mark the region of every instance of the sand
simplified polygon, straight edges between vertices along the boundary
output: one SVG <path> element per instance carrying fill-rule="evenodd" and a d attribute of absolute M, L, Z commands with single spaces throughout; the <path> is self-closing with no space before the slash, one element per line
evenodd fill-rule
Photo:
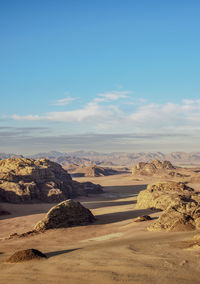
<path fill-rule="evenodd" d="M 155 180 L 149 179 L 134 180 L 129 174 L 111 176 L 94 178 L 77 178 L 78 181 L 91 181 L 105 186 L 105 193 L 101 195 L 92 195 L 88 197 L 76 198 L 97 217 L 97 221 L 91 225 L 62 229 L 50 230 L 42 234 L 23 238 L 4 240 L 11 233 L 21 233 L 32 229 L 33 225 L 42 218 L 45 214 L 54 204 L 30 204 L 26 205 L 0 204 L 12 215 L 0 216 L 0 283 L 4 284 L 9 283 L 48 283 L 52 284 L 67 283 L 87 284 L 110 283 L 137 283 L 141 284 L 152 283 L 164 284 L 169 283 L 200 283 L 200 249 L 186 249 L 177 244 L 183 241 L 193 238 L 199 231 L 177 233 L 157 232 L 149 232 L 145 228 L 162 213 L 149 210 L 136 210 L 135 206 L 138 193 L 145 188 L 147 184 Z M 16 251 L 29 248 L 35 248 L 46 254 L 49 259 L 14 264 L 6 263 L 6 259 Z M 154 220 L 140 223 L 133 222 L 134 218 L 141 215 L 150 215 Z"/>

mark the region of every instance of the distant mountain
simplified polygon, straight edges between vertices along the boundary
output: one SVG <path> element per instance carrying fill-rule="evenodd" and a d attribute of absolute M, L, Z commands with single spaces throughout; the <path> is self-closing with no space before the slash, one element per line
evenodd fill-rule
<path fill-rule="evenodd" d="M 23 156 L 22 155 L 18 155 L 10 153 L 0 153 L 0 160 L 10 158 L 23 158 Z"/>
<path fill-rule="evenodd" d="M 45 152 L 39 153 L 32 155 L 29 156 L 29 158 L 38 159 L 45 158 L 49 158 L 49 157 L 53 158 L 60 157 L 68 154 L 56 151 L 51 151 L 49 152 Z"/>
<path fill-rule="evenodd" d="M 166 160 L 170 161 L 170 162 L 175 164 L 190 165 L 196 165 L 200 164 L 200 152 L 193 152 L 189 153 L 183 152 L 174 152 L 166 154 L 159 152 L 148 152 L 130 153 L 122 152 L 104 153 L 92 151 L 86 151 L 66 152 L 64 153 L 56 151 L 51 151 L 44 153 L 39 153 L 34 155 L 26 156 L 27 157 L 37 159 L 46 158 L 58 163 L 65 167 L 71 164 L 86 166 L 94 165 L 94 164 L 98 165 L 115 166 L 133 166 L 140 162 L 148 162 L 156 158 L 161 161 Z M 0 159 L 3 159 L 13 157 L 22 157 L 24 156 L 12 154 L 0 153 Z"/>
<path fill-rule="evenodd" d="M 157 159 L 163 161 L 163 160 L 167 160 L 171 162 L 171 163 L 187 165 L 195 164 L 199 164 L 200 162 L 200 152 L 193 152 L 189 153 L 181 152 L 174 152 L 166 154 L 165 154 L 161 152 L 151 152 L 145 153 L 147 152 L 131 153 L 122 152 L 104 153 L 90 152 L 86 152 L 80 151 L 82 152 L 72 152 L 73 156 L 84 158 L 87 158 L 91 160 L 91 162 L 98 164 L 111 165 L 132 166 L 137 164 L 139 162 L 148 162 L 154 159 Z"/>

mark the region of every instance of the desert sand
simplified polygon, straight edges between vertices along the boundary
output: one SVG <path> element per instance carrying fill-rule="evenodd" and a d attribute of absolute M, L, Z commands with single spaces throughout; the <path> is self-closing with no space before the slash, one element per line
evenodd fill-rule
<path fill-rule="evenodd" d="M 1 274 L 0 283 L 50 283 L 54 284 L 65 283 L 135 283 L 143 284 L 150 283 L 182 283 L 200 283 L 200 250 L 198 246 L 189 249 L 181 243 L 199 234 L 199 230 L 187 232 L 149 232 L 146 228 L 162 213 L 149 210 L 135 209 L 138 194 L 148 184 L 156 180 L 148 177 L 134 179 L 132 175 L 126 174 L 112 176 L 87 178 L 76 178 L 77 181 L 89 181 L 101 184 L 104 188 L 105 193 L 100 195 L 91 195 L 87 197 L 81 197 L 74 199 L 81 202 L 85 207 L 89 208 L 98 220 L 91 225 L 60 229 L 50 230 L 40 234 L 23 238 L 5 239 L 8 235 L 15 232 L 20 233 L 31 230 L 36 223 L 43 218 L 45 214 L 54 204 L 16 204 L 0 203 L 3 208 L 12 214 L 0 216 L 0 268 Z M 12 264 L 5 262 L 15 251 L 32 248 L 39 250 L 47 255 L 48 259 Z M 134 222 L 134 218 L 142 215 L 150 215 L 154 220 L 143 222 Z M 191 185 L 198 190 L 198 184 Z"/>

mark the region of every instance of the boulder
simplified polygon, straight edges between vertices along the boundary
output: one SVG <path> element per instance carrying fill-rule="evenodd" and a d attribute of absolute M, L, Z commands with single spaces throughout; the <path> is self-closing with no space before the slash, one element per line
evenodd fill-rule
<path fill-rule="evenodd" d="M 47 258 L 47 256 L 41 252 L 35 249 L 25 249 L 27 250 L 23 250 L 15 252 L 12 256 L 7 259 L 7 262 L 14 263 L 22 262 L 26 261 L 35 260 L 39 260 Z"/>
<path fill-rule="evenodd" d="M 63 228 L 82 225 L 86 225 L 91 223 L 95 221 L 95 217 L 93 215 L 90 211 L 90 210 L 81 205 L 80 202 L 75 201 L 70 199 L 62 202 L 50 209 L 49 211 L 44 218 L 35 225 L 34 230 L 37 231 L 43 231 L 48 229 Z"/>

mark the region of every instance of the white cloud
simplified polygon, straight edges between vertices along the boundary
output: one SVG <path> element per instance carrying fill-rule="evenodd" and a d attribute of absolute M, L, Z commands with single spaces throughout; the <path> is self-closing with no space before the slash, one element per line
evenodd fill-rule
<path fill-rule="evenodd" d="M 44 115 L 32 115 L 22 116 L 15 114 L 11 117 L 15 120 L 41 120 L 61 122 L 79 122 L 88 121 L 101 123 L 102 122 L 109 119 L 111 120 L 116 113 L 120 114 L 121 112 L 119 108 L 115 105 L 101 105 L 102 102 L 106 102 L 115 101 L 122 98 L 127 98 L 128 91 L 121 92 L 117 91 L 113 91 L 109 92 L 100 94 L 90 102 L 82 108 L 70 111 L 64 111 L 50 112 Z M 65 105 L 74 99 L 70 97 L 66 98 L 58 101 L 57 100 L 56 105 Z"/>
<path fill-rule="evenodd" d="M 83 130 L 91 130 L 101 131 L 105 130 L 117 133 L 119 131 L 126 133 L 133 131 L 140 133 L 146 133 L 151 131 L 158 132 L 163 132 L 170 131 L 174 133 L 184 131 L 188 133 L 196 133 L 196 131 L 200 131 L 200 100 L 185 99 L 179 103 L 174 103 L 168 102 L 163 104 L 149 103 L 142 99 L 142 104 L 129 105 L 127 113 L 125 104 L 122 105 L 116 100 L 129 98 L 128 91 L 121 92 L 119 91 L 111 91 L 113 92 L 102 93 L 98 95 L 91 101 L 81 108 L 78 108 L 74 110 L 49 112 L 42 115 L 30 115 L 22 116 L 15 114 L 11 117 L 15 120 L 42 121 L 68 122 L 79 123 L 82 127 L 81 123 L 84 123 Z"/>
<path fill-rule="evenodd" d="M 112 115 L 112 111 L 107 108 L 107 109 L 102 108 L 101 106 L 96 103 L 92 102 L 89 102 L 84 108 L 76 110 L 63 112 L 52 112 L 47 114 L 44 118 L 45 118 L 48 120 L 58 121 L 69 122 L 80 122 L 91 119 L 97 119 L 103 117 L 107 117 L 111 115 Z"/>
<path fill-rule="evenodd" d="M 149 104 L 141 106 L 128 116 L 131 121 L 136 125 L 134 126 L 139 126 L 145 130 L 149 129 L 154 130 L 156 129 L 164 131 L 167 129 L 168 130 L 176 131 L 183 130 L 191 132 L 195 129 L 200 128 L 200 100 L 184 100 L 178 104 L 176 103 L 154 104 Z"/>
<path fill-rule="evenodd" d="M 128 98 L 128 94 L 130 94 L 130 92 L 128 91 L 112 91 L 110 92 L 100 93 L 96 99 L 95 97 L 95 102 L 106 102 L 118 100 L 124 98 L 122 99 L 127 98 Z"/>
<path fill-rule="evenodd" d="M 67 98 L 60 99 L 55 102 L 54 105 L 59 106 L 63 106 L 67 105 L 76 99 L 71 97 L 65 97 Z"/>
<path fill-rule="evenodd" d="M 13 116 L 12 114 L 12 118 L 15 120 L 28 120 L 32 121 L 41 120 L 42 119 L 41 116 L 37 115 L 32 115 L 22 116 L 14 114 Z"/>

